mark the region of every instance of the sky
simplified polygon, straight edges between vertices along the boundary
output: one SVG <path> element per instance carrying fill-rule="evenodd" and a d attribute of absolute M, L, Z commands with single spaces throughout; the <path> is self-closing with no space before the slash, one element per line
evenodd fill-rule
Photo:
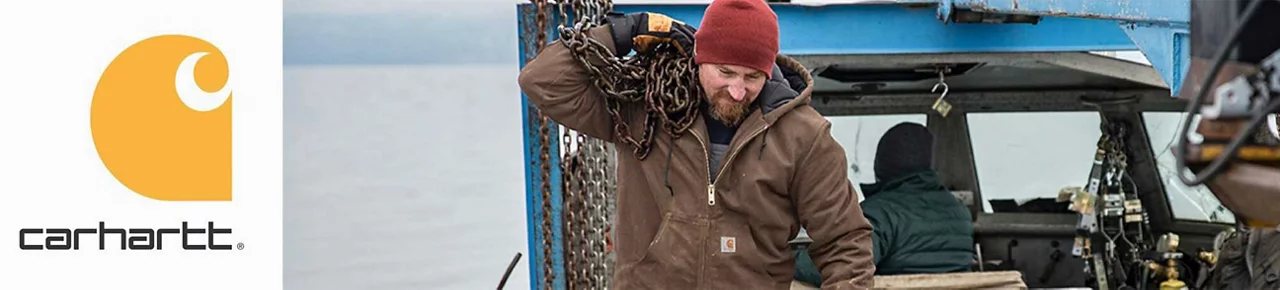
<path fill-rule="evenodd" d="M 284 65 L 406 65 L 429 64 L 518 64 L 516 5 L 531 1 L 511 0 L 388 0 L 366 1 L 331 0 L 284 0 Z M 614 4 L 637 3 L 710 3 L 710 0 L 614 0 Z M 868 0 L 797 0 L 792 3 L 848 3 Z"/>
<path fill-rule="evenodd" d="M 464 1 L 406 0 L 351 1 L 339 0 L 285 0 L 284 5 L 284 65 L 385 65 L 503 63 L 518 64 L 516 5 L 530 1 L 506 0 L 470 0 Z M 646 1 L 646 3 L 710 3 L 708 1 L 670 0 Z M 632 3 L 640 1 L 620 0 L 613 3 Z"/>
<path fill-rule="evenodd" d="M 515 1 L 473 0 L 469 2 L 384 0 L 378 1 L 290 0 L 285 2 L 284 25 L 284 65 L 400 64 L 517 63 L 517 56 L 515 18 Z"/>
<path fill-rule="evenodd" d="M 412 65 L 435 64 L 518 64 L 518 44 L 516 6 L 529 0 L 387 0 L 365 1 L 329 0 L 284 0 L 284 64 L 288 66 L 297 65 Z M 638 3 L 710 3 L 710 0 L 613 0 L 615 4 Z M 866 2 L 876 2 L 882 0 L 792 0 L 793 4 L 812 4 Z M 1140 53 L 1122 53 L 1117 57 L 1145 63 Z"/>

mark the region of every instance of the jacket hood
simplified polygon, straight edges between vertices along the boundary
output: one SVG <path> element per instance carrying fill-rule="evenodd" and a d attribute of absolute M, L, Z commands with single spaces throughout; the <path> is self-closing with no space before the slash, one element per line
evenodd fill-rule
<path fill-rule="evenodd" d="M 784 113 L 797 106 L 808 104 L 811 97 L 813 82 L 810 72 L 801 64 L 793 58 L 780 54 L 776 58 L 771 78 L 763 86 L 756 102 L 767 122 L 771 123 Z"/>

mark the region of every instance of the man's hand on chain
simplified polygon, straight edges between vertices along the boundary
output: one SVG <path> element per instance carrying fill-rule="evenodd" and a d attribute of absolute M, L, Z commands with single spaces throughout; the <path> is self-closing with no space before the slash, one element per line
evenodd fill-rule
<path fill-rule="evenodd" d="M 644 12 L 626 14 L 610 13 L 607 22 L 613 26 L 612 30 L 615 46 L 615 55 L 620 57 L 630 53 L 633 49 L 638 53 L 644 54 L 649 52 L 660 44 L 673 44 L 683 55 L 687 56 L 692 54 L 695 29 L 684 23 L 659 13 Z"/>

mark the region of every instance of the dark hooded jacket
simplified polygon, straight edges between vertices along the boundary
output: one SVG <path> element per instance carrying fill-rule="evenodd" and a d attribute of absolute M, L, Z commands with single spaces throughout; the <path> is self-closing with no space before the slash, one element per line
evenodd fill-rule
<path fill-rule="evenodd" d="M 866 198 L 861 204 L 865 217 L 874 225 L 874 260 L 877 266 L 877 275 L 885 275 L 962 272 L 970 269 L 975 257 L 972 225 L 969 210 L 953 195 L 942 186 L 936 171 L 929 170 L 908 174 L 886 182 L 862 185 L 862 191 Z M 809 258 L 802 248 L 797 254 L 797 272 L 796 279 L 807 283 L 820 284 L 823 279 L 815 275 L 816 268 L 805 262 Z"/>
<path fill-rule="evenodd" d="M 938 174 L 931 170 L 907 175 L 887 182 L 863 185 L 863 193 L 868 197 L 861 204 L 866 217 L 876 228 L 873 241 L 877 273 L 885 275 L 927 273 L 945 273 L 965 271 L 971 268 L 975 257 L 971 216 L 968 209 L 952 194 L 941 185 Z"/>
<path fill-rule="evenodd" d="M 933 169 L 934 137 L 925 126 L 916 123 L 904 122 L 891 127 L 881 138 L 877 146 L 874 170 L 878 183 L 862 185 L 862 193 L 867 197 L 861 204 L 865 216 L 873 225 L 874 258 L 878 275 L 885 275 L 958 272 L 967 270 L 974 261 L 973 230 L 968 208 L 942 186 L 938 174 Z M 821 280 L 807 264 L 799 263 L 797 274 L 799 280 L 813 283 Z M 797 255 L 800 261 L 806 261 L 802 248 Z"/>
<path fill-rule="evenodd" d="M 617 145 L 618 155 L 618 185 L 614 285 L 618 289 L 789 289 L 795 267 L 788 243 L 803 225 L 813 241 L 812 254 L 828 289 L 871 289 L 873 266 L 870 224 L 862 217 L 852 185 L 848 178 L 845 151 L 830 134 L 830 123 L 809 105 L 813 81 L 807 70 L 795 60 L 779 55 L 776 63 L 782 73 L 768 81 L 756 101 L 757 106 L 733 132 L 720 158 L 713 158 L 707 118 L 699 116 L 687 134 L 677 137 L 661 134 L 655 137 L 650 154 L 643 160 L 635 158 L 629 145 L 615 141 L 614 122 L 607 111 L 603 92 L 593 84 L 586 71 L 563 44 L 554 41 L 522 69 L 518 83 L 532 104 L 561 125 Z M 609 25 L 594 28 L 588 36 L 610 48 L 614 48 Z M 621 113 L 629 124 L 640 124 L 644 115 L 639 106 L 629 106 Z M 637 135 L 641 126 L 631 126 Z"/>

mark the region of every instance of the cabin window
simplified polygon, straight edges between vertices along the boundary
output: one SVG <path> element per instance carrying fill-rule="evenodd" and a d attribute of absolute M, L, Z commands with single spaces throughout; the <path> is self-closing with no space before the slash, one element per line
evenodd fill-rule
<path fill-rule="evenodd" d="M 1182 183 L 1176 175 L 1179 171 L 1175 169 L 1176 161 L 1171 150 L 1177 135 L 1177 130 L 1186 114 L 1179 112 L 1144 112 L 1143 117 L 1154 155 L 1156 155 L 1158 170 L 1173 214 L 1176 219 L 1224 223 L 1231 224 L 1235 223 L 1234 215 L 1227 209 L 1221 205 L 1218 199 L 1204 185 L 1194 186 L 1188 186 Z M 1193 120 L 1192 126 L 1198 123 L 1200 116 L 1196 116 Z M 1194 142 L 1198 136 L 1192 131 L 1191 137 Z"/>
<path fill-rule="evenodd" d="M 844 147 L 849 166 L 848 174 L 849 178 L 854 183 L 854 187 L 858 192 L 859 203 L 863 198 L 858 183 L 876 183 L 873 167 L 877 146 L 881 137 L 892 127 L 902 122 L 912 122 L 927 126 L 927 116 L 923 114 L 903 114 L 899 115 L 838 116 L 834 117 L 828 117 L 832 124 L 831 135 Z"/>
<path fill-rule="evenodd" d="M 993 212 L 990 200 L 1012 199 L 1019 204 L 1031 199 L 1042 198 L 1054 199 L 1063 187 L 1074 186 L 1085 186 L 1091 170 L 1097 142 L 1101 135 L 1099 127 L 1101 119 L 1097 112 L 1019 112 L 1015 113 L 967 113 L 977 177 L 982 195 L 984 212 Z"/>

